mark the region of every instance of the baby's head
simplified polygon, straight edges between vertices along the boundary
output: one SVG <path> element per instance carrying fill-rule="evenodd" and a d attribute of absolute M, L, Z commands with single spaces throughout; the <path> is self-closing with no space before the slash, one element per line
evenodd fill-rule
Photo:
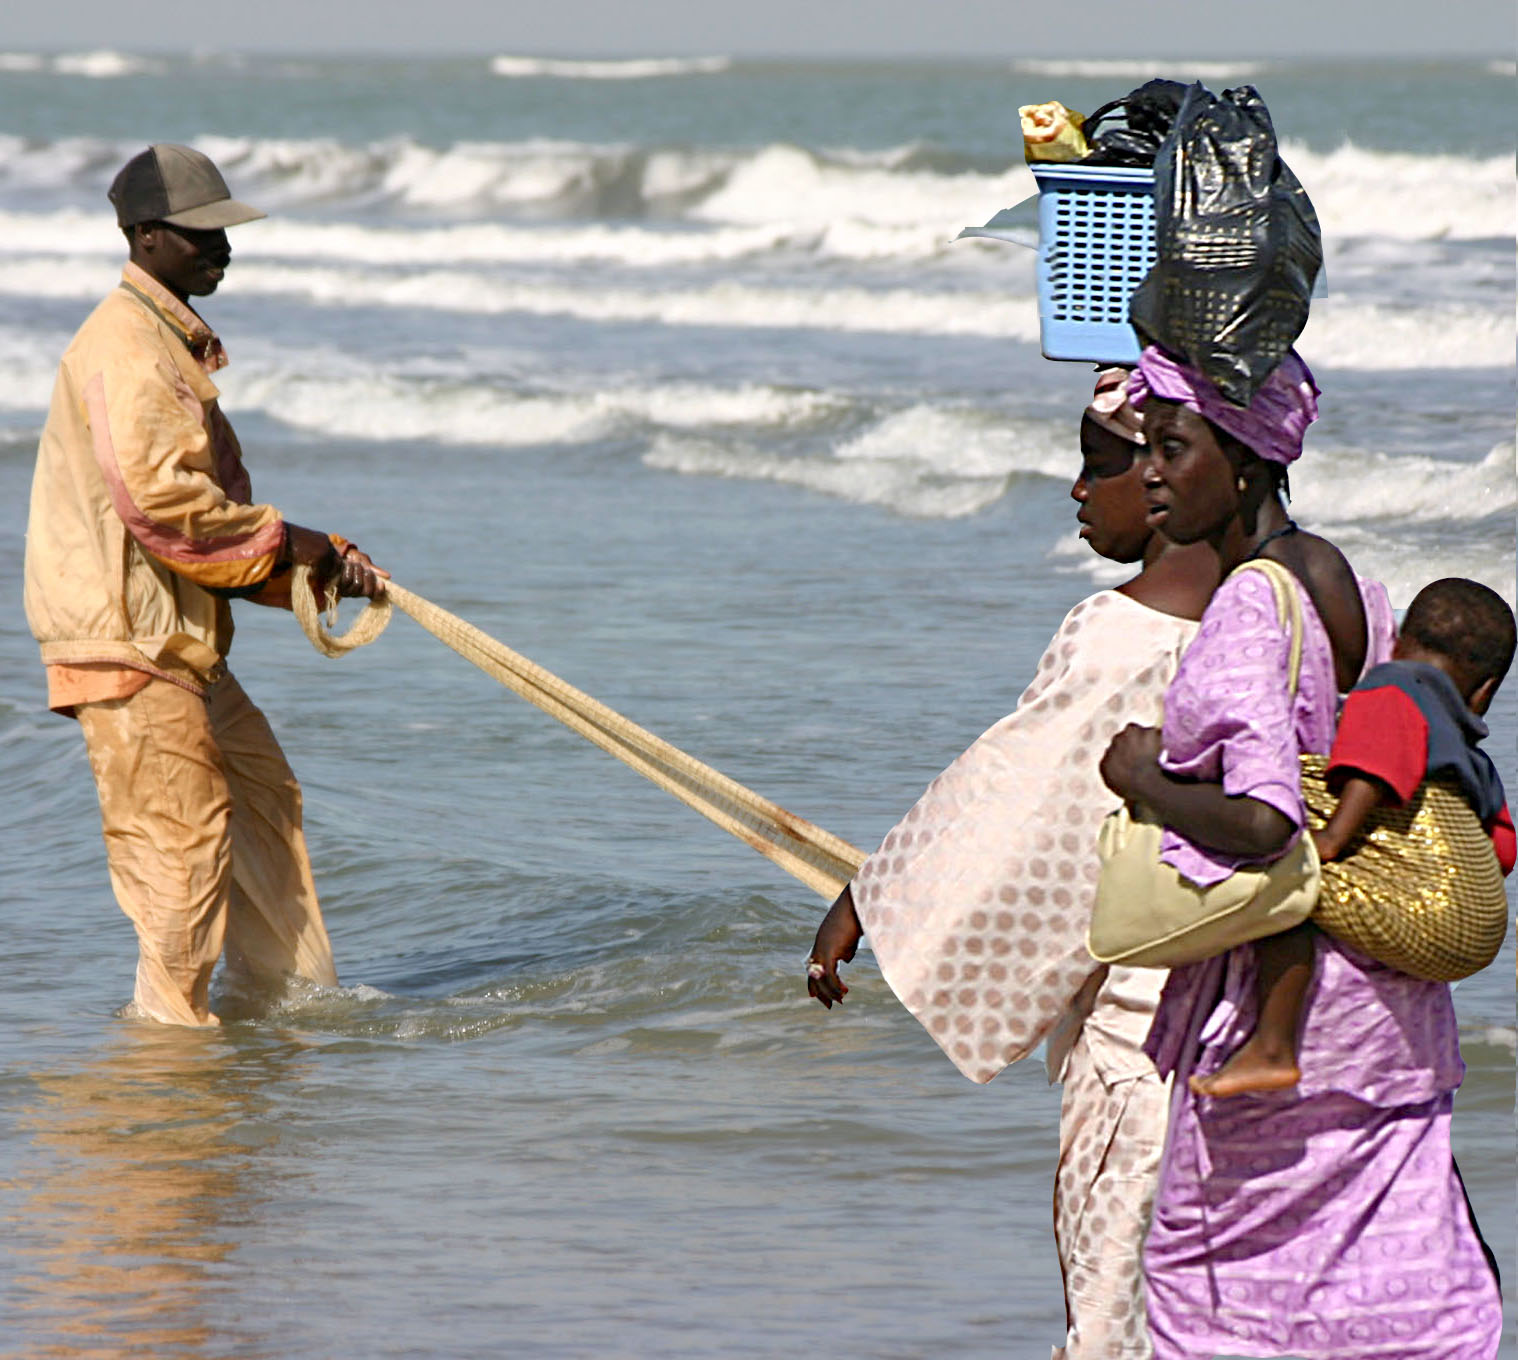
<path fill-rule="evenodd" d="M 1406 612 L 1393 655 L 1395 659 L 1420 661 L 1437 666 L 1449 675 L 1473 713 L 1484 714 L 1513 659 L 1518 636 L 1513 613 L 1499 594 L 1478 582 L 1462 578 L 1446 578 L 1430 584 L 1418 593 Z"/>

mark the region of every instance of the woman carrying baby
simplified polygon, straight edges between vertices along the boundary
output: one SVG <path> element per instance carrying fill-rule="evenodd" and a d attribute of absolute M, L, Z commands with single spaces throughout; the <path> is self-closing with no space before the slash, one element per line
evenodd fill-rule
<path fill-rule="evenodd" d="M 1187 1079 L 1215 1071 L 1253 1029 L 1255 951 L 1248 946 L 1171 972 L 1146 1048 L 1161 1073 L 1173 1074 L 1171 1121 L 1144 1258 L 1149 1323 L 1157 1360 L 1221 1355 L 1359 1360 L 1479 1360 L 1496 1354 L 1501 1321 L 1499 1290 L 1463 1194 L 1450 1149 L 1450 1112 L 1463 1072 L 1449 987 L 1412 979 L 1321 935 L 1300 1036 L 1302 1080 L 1292 1089 L 1214 1099 L 1193 1092 Z M 1142 457 L 1151 524 L 1177 543 L 1211 542 L 1226 574 L 1166 695 L 1163 730 L 1128 727 L 1109 746 L 1101 772 L 1112 791 L 1153 808 L 1166 825 L 1161 858 L 1201 887 L 1220 881 L 1240 865 L 1272 860 L 1290 847 L 1305 825 L 1298 754 L 1329 751 L 1339 694 L 1389 655 L 1393 630 L 1384 590 L 1358 579 L 1337 548 L 1291 523 L 1280 496 L 1316 410 L 1316 387 L 1302 360 L 1290 352 L 1246 409 L 1229 404 L 1201 374 L 1151 346 L 1131 381 L 1130 399 L 1143 410 L 1147 446 Z M 1295 577 L 1302 613 L 1300 671 L 1294 692 L 1290 681 L 1290 638 L 1264 574 L 1233 569 L 1258 556 L 1280 563 Z"/>

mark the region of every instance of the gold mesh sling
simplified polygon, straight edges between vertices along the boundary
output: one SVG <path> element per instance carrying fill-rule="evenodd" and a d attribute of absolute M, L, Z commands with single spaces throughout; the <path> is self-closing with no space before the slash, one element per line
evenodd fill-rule
<path fill-rule="evenodd" d="M 1310 919 L 1327 933 L 1389 967 L 1423 980 L 1451 982 L 1476 973 L 1492 961 L 1505 938 L 1508 911 L 1503 879 L 1490 839 L 1467 802 L 1455 788 L 1427 780 L 1404 806 L 1379 806 L 1340 860 L 1319 864 L 1307 835 L 1271 866 L 1245 869 L 1209 889 L 1199 889 L 1157 861 L 1162 825 L 1146 810 L 1121 809 L 1105 822 L 1098 842 L 1104 861 L 1089 937 L 1090 950 L 1099 960 L 1145 966 L 1178 966 L 1295 925 L 1316 895 Z M 1289 685 L 1294 693 L 1298 677 L 1301 622 L 1294 581 L 1277 563 L 1246 563 L 1270 577 L 1282 624 L 1293 633 Z M 1322 828 L 1338 802 L 1325 783 L 1326 756 L 1302 755 L 1302 791 L 1310 829 Z"/>
<path fill-rule="evenodd" d="M 1472 975 L 1491 963 L 1506 936 L 1508 910 L 1503 877 L 1490 839 L 1463 796 L 1451 786 L 1427 780 L 1404 806 L 1379 806 L 1341 860 L 1321 863 L 1320 895 L 1310 920 L 1329 934 L 1389 967 L 1424 980 L 1449 982 Z M 1311 828 L 1322 828 L 1338 801 L 1325 784 L 1326 757 L 1302 756 L 1302 786 Z"/>

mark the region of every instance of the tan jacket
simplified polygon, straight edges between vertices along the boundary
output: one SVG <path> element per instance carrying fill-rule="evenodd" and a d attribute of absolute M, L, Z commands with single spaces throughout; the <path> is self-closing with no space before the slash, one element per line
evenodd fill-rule
<path fill-rule="evenodd" d="M 273 506 L 254 504 L 237 439 L 217 403 L 219 394 L 209 375 L 227 363 L 220 343 L 204 322 L 145 272 L 128 263 L 121 284 L 84 322 L 62 359 L 39 450 L 31 497 L 25 568 L 25 611 L 46 665 L 110 663 L 163 676 L 201 692 L 222 673 L 232 634 L 231 609 L 215 589 L 256 589 L 268 580 L 284 547 L 284 523 Z"/>

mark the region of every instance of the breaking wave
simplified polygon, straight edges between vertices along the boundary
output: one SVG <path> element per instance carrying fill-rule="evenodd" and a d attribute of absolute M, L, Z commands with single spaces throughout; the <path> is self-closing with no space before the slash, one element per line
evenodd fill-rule
<path fill-rule="evenodd" d="M 98 50 L 63 54 L 49 54 L 18 52 L 0 53 L 0 73 L 21 73 L 50 71 L 57 74 L 97 79 L 106 79 L 145 74 L 161 74 L 165 68 L 162 62 L 111 50 Z"/>
<path fill-rule="evenodd" d="M 646 466 L 680 474 L 788 484 L 862 505 L 874 505 L 919 518 L 956 518 L 974 514 L 1003 497 L 1010 477 L 1021 472 L 1069 473 L 1069 429 L 1051 422 L 999 423 L 984 415 L 919 407 L 885 417 L 874 427 L 842 443 L 824 457 L 791 455 L 744 441 L 661 434 L 642 459 Z M 928 443 L 915 442 L 926 434 Z"/>
<path fill-rule="evenodd" d="M 281 368 L 267 368 L 226 387 L 241 409 L 256 409 L 292 427 L 327 437 L 380 441 L 416 440 L 456 446 L 523 447 L 578 444 L 613 438 L 644 436 L 656 430 L 745 428 L 773 433 L 811 426 L 847 406 L 842 397 L 757 384 L 726 388 L 681 382 L 642 387 L 630 386 L 587 393 L 511 392 L 478 380 L 406 377 L 383 372 L 319 378 Z"/>
<path fill-rule="evenodd" d="M 1018 59 L 1011 64 L 1011 69 L 1018 73 L 1056 78 L 1120 79 L 1141 81 L 1156 78 L 1211 80 L 1226 80 L 1256 76 L 1268 67 L 1266 62 L 1221 62 L 1217 61 L 1156 58 L 1152 59 Z"/>
<path fill-rule="evenodd" d="M 691 75 L 721 74 L 732 66 L 731 58 L 724 56 L 685 58 L 656 58 L 609 60 L 580 60 L 501 55 L 491 59 L 490 68 L 493 74 L 509 78 L 544 78 L 618 80 L 658 78 Z"/>
<path fill-rule="evenodd" d="M 737 329 L 764 328 L 1001 338 L 1037 342 L 1038 322 L 1030 294 L 928 292 L 902 288 L 873 289 L 847 286 L 771 287 L 725 280 L 699 287 L 634 287 L 509 281 L 467 271 L 435 270 L 398 275 L 371 270 L 287 267 L 253 263 L 245 258 L 236 267 L 239 297 L 288 297 L 320 306 L 417 309 L 465 314 L 559 316 L 599 322 L 630 322 Z M 61 272 L 53 261 L 0 262 L 0 295 L 89 300 L 111 288 L 120 271 L 104 261 Z"/>
<path fill-rule="evenodd" d="M 979 163 L 929 145 L 817 149 L 781 143 L 750 149 L 620 145 L 554 141 L 462 142 L 435 148 L 406 137 L 357 145 L 334 139 L 269 139 L 202 137 L 195 143 L 221 164 L 241 195 L 280 211 L 375 218 L 482 217 L 523 221 L 649 220 L 733 226 L 766 224 L 819 229 L 844 223 L 930 229 L 950 235 L 1034 194 L 1036 186 L 1018 154 L 999 164 Z M 1512 235 L 1513 166 L 1510 157 L 1471 158 L 1374 152 L 1347 143 L 1329 153 L 1287 143 L 1286 156 L 1311 193 L 1328 238 L 1369 237 L 1408 240 L 1508 238 Z M 104 188 L 136 144 L 96 138 L 32 139 L 0 135 L 0 208 L 35 212 L 82 206 L 99 213 Z"/>
<path fill-rule="evenodd" d="M 765 256 L 792 254 L 844 260 L 906 260 L 931 258 L 949 250 L 964 255 L 967 245 L 955 245 L 948 232 L 929 226 L 881 226 L 844 220 L 819 227 L 776 223 L 734 226 L 651 227 L 633 223 L 599 223 L 558 226 L 472 223 L 449 226 L 373 226 L 274 217 L 236 235 L 237 256 L 400 267 L 446 261 L 452 265 L 566 265 L 602 263 L 632 268 L 720 264 Z M 0 212 L 0 258 L 21 253 L 119 256 L 121 238 L 107 218 L 75 208 L 40 214 Z"/>
<path fill-rule="evenodd" d="M 823 280 L 813 284 L 773 285 L 720 277 L 714 281 L 641 286 L 592 277 L 581 282 L 506 278 L 484 269 L 394 270 L 261 261 L 250 248 L 234 264 L 238 296 L 289 297 L 319 307 L 416 309 L 472 315 L 524 314 L 585 320 L 745 330 L 758 328 L 998 339 L 1037 345 L 1040 332 L 1030 269 L 998 275 L 996 289 L 875 287 Z M 1516 340 L 1512 312 L 1451 302 L 1399 308 L 1329 296 L 1315 308 L 1299 346 L 1311 363 L 1322 370 L 1398 371 L 1511 367 Z M 117 275 L 115 248 L 103 234 L 101 258 L 62 270 L 51 257 L 0 257 L 0 296 L 91 299 L 108 291 Z"/>

